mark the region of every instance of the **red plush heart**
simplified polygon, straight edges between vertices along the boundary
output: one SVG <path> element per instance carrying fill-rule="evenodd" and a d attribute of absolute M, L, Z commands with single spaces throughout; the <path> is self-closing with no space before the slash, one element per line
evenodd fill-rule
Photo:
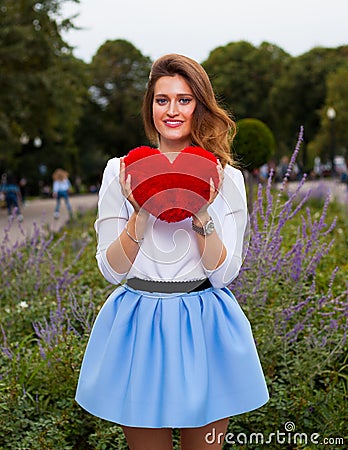
<path fill-rule="evenodd" d="M 199 147 L 187 147 L 178 154 L 173 162 L 169 161 L 168 157 L 157 149 L 143 146 L 130 151 L 124 159 L 126 167 L 126 177 L 131 173 L 131 187 L 134 198 L 142 207 L 159 219 L 168 222 L 177 222 L 190 217 L 201 209 L 210 197 L 210 179 L 213 179 L 214 185 L 218 185 L 217 159 L 212 153 Z"/>

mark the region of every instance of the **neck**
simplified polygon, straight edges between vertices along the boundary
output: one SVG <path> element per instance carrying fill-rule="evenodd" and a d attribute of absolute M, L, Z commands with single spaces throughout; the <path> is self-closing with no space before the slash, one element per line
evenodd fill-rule
<path fill-rule="evenodd" d="M 159 144 L 159 150 L 163 153 L 178 153 L 184 149 L 185 148 L 191 145 L 191 143 L 186 141 L 182 142 L 174 141 L 175 142 L 161 140 Z"/>

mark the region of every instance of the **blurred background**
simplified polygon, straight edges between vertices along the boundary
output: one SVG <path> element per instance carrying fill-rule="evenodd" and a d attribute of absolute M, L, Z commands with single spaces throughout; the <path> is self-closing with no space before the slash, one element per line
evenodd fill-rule
<path fill-rule="evenodd" d="M 75 51 L 66 39 L 70 32 L 83 33 L 77 29 L 75 16 L 69 17 L 64 7 L 68 3 L 83 6 L 83 2 L 58 0 L 0 0 L 0 174 L 10 174 L 25 182 L 26 195 L 50 196 L 53 171 L 59 166 L 68 171 L 75 192 L 94 192 L 98 190 L 101 174 L 107 159 L 125 154 L 133 147 L 147 143 L 143 133 L 140 107 L 152 60 L 130 41 L 125 39 L 105 40 L 88 62 L 75 56 Z M 254 174 L 264 173 L 266 165 L 277 169 L 280 177 L 284 166 L 292 154 L 300 126 L 304 125 L 304 141 L 298 160 L 295 174 L 308 173 L 311 178 L 334 177 L 342 181 L 347 180 L 348 112 L 348 45 L 333 47 L 315 47 L 295 57 L 274 43 L 264 42 L 257 45 L 245 40 L 238 40 L 210 49 L 207 58 L 201 62 L 211 78 L 216 92 L 223 105 L 229 109 L 237 121 L 251 118 L 260 121 L 273 136 L 273 144 L 257 160 L 259 167 L 251 167 Z M 238 138 L 232 151 L 239 153 L 242 164 L 254 159 L 253 145 L 238 152 Z M 165 41 L 162 27 L 158 38 Z"/>

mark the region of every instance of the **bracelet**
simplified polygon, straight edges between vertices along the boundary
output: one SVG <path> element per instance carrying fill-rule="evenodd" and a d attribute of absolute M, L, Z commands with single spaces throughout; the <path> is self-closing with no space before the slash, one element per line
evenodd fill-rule
<path fill-rule="evenodd" d="M 135 239 L 129 232 L 128 229 L 128 222 L 125 227 L 125 230 L 127 235 L 132 241 L 140 246 L 140 245 L 144 239 L 145 238 L 141 238 L 140 240 Z"/>

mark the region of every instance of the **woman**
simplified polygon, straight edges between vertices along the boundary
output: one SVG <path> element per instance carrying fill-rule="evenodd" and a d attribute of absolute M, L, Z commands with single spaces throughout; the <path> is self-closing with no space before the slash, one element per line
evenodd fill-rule
<path fill-rule="evenodd" d="M 68 177 L 68 173 L 64 170 L 59 168 L 54 171 L 52 176 L 53 180 L 53 197 L 56 198 L 56 205 L 54 214 L 54 218 L 57 219 L 59 218 L 60 204 L 61 199 L 64 199 L 69 214 L 70 220 L 73 215 L 71 206 L 69 200 L 69 192 L 71 189 L 71 185 L 70 181 Z"/>
<path fill-rule="evenodd" d="M 116 288 L 100 311 L 93 328 L 82 365 L 76 398 L 80 405 L 93 414 L 121 425 L 131 450 L 172 450 L 171 428 L 181 428 L 181 445 L 184 450 L 220 449 L 224 440 L 212 441 L 210 433 L 225 433 L 229 417 L 260 407 L 268 400 L 267 390 L 248 321 L 232 294 L 227 287 L 238 274 L 242 260 L 243 239 L 247 218 L 245 192 L 242 174 L 231 165 L 230 140 L 235 134 L 235 124 L 217 104 L 208 76 L 199 64 L 187 57 L 171 54 L 159 58 L 153 65 L 143 103 L 143 117 L 147 136 L 172 162 L 184 148 L 192 145 L 199 146 L 214 153 L 218 158 L 219 186 L 211 184 L 209 201 L 191 218 L 175 223 L 167 223 L 152 216 L 137 203 L 131 189 L 131 176 L 126 176 L 125 158 L 110 160 L 105 170 L 99 198 L 99 213 L 95 226 L 98 236 L 97 260 L 100 270 L 108 281 L 117 285 L 126 279 L 125 284 Z"/>

